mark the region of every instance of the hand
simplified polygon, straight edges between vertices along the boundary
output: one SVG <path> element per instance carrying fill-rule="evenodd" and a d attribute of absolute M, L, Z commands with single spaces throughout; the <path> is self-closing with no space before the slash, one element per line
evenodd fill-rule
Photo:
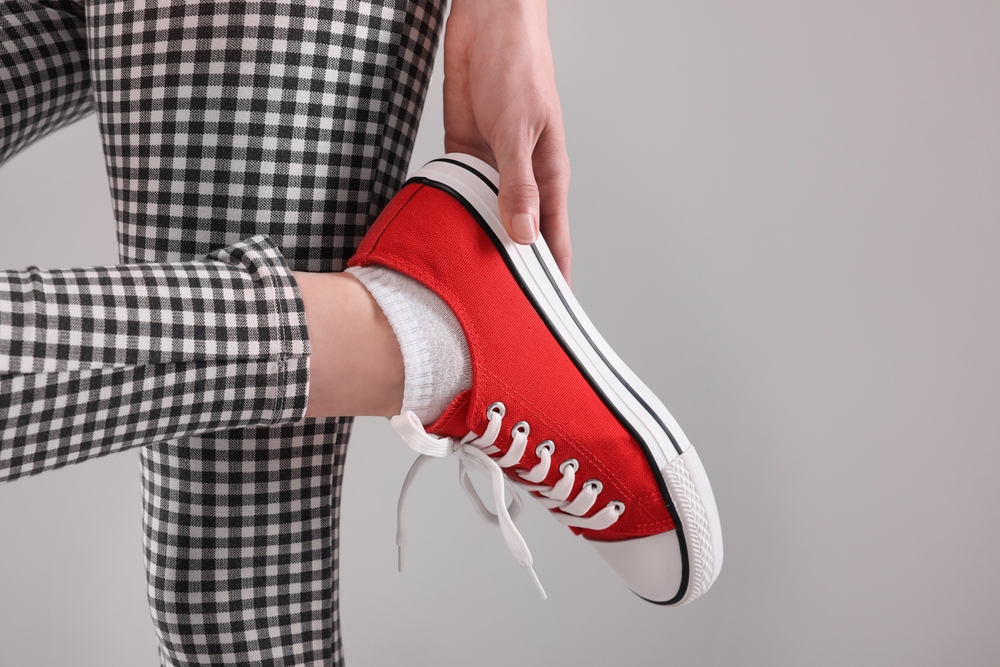
<path fill-rule="evenodd" d="M 444 125 L 446 151 L 471 154 L 495 166 L 500 174 L 499 206 L 505 229 L 516 243 L 533 243 L 540 231 L 568 283 L 570 276 L 572 253 L 570 242 L 567 203 L 570 171 L 560 104 L 555 84 L 552 56 L 547 31 L 545 0 L 453 0 L 445 35 Z"/>

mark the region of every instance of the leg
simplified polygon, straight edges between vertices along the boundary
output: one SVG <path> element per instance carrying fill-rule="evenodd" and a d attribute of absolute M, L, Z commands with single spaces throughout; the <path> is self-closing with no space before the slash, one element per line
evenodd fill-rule
<path fill-rule="evenodd" d="M 405 174 L 437 40 L 443 2 L 427 2 L 212 3 L 92 1 L 88 5 L 88 30 L 98 107 L 119 226 L 120 251 L 124 261 L 177 260 L 197 255 L 253 233 L 265 233 L 278 243 L 293 270 L 338 271 Z M 337 601 L 337 528 L 339 489 L 350 420 L 310 420 L 289 426 L 240 430 L 172 441 L 142 450 L 146 548 L 150 599 L 164 664 L 334 665 L 342 662 Z"/>
<path fill-rule="evenodd" d="M 302 304 L 289 269 L 274 244 L 262 237 L 224 250 L 208 260 L 179 264 L 49 271 L 0 271 L 0 482 L 142 444 L 218 428 L 293 421 L 304 413 L 309 349 Z M 35 140 L 94 110 L 82 5 L 77 3 L 3 0 L 0 9 L 0 165 Z M 251 334 L 255 347 L 249 349 L 241 332 Z"/>
<path fill-rule="evenodd" d="M 305 413 L 310 350 L 304 309 L 291 274 L 276 247 L 264 237 L 256 237 L 196 262 L 46 271 L 0 271 L 0 481 L 7 481 L 132 447 L 219 429 L 292 422 Z"/>
<path fill-rule="evenodd" d="M 404 376 L 403 358 L 395 335 L 386 317 L 367 289 L 348 273 L 297 273 L 296 278 L 303 296 L 312 346 L 309 401 L 306 417 L 320 417 L 327 415 L 375 415 L 389 417 L 399 414 L 403 398 Z"/>
<path fill-rule="evenodd" d="M 0 4 L 0 165 L 34 141 L 59 128 L 94 111 L 86 46 L 83 6 L 68 1 L 43 4 L 26 0 L 3 0 Z"/>

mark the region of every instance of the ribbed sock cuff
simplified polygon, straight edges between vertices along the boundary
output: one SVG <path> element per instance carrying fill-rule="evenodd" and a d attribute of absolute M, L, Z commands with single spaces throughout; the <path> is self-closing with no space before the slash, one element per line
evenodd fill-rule
<path fill-rule="evenodd" d="M 385 267 L 369 265 L 362 267 L 353 267 L 346 269 L 366 287 L 387 317 L 399 344 L 404 364 L 404 378 L 403 411 L 413 411 L 425 425 L 434 422 L 457 395 L 471 386 L 471 361 L 464 333 L 451 310 L 434 292 L 413 279 Z"/>

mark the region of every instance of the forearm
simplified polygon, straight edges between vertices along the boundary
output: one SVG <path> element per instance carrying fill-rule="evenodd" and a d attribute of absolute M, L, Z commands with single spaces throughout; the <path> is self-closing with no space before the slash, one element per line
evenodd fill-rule
<path fill-rule="evenodd" d="M 569 279 L 572 254 L 567 207 L 570 167 L 565 142 L 561 105 L 555 83 L 554 63 L 548 36 L 547 13 L 544 0 L 454 0 L 445 35 L 444 123 L 446 151 L 469 153 L 496 167 L 500 174 L 498 203 L 503 224 L 513 241 L 531 244 L 541 232 L 565 278 Z"/>

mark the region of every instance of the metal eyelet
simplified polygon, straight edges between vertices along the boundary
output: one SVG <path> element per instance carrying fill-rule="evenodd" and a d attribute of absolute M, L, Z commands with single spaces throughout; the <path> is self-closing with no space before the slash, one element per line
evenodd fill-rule
<path fill-rule="evenodd" d="M 493 413 L 498 412 L 502 419 L 505 415 L 505 405 L 501 402 L 498 401 L 493 403 L 488 407 L 486 411 L 486 416 L 488 420 L 491 417 Z"/>
<path fill-rule="evenodd" d="M 569 458 L 562 462 L 559 467 L 559 472 L 565 475 L 567 468 L 571 468 L 575 471 L 579 470 L 579 464 L 577 460 L 573 458 Z"/>
<path fill-rule="evenodd" d="M 608 504 L 614 509 L 618 516 L 621 516 L 624 512 L 626 507 L 624 503 L 616 500 Z"/>
<path fill-rule="evenodd" d="M 585 482 L 583 486 L 585 487 L 589 486 L 595 489 L 595 493 L 599 495 L 603 489 L 603 485 L 601 481 L 596 479 L 592 479 Z"/>
<path fill-rule="evenodd" d="M 514 437 L 517 432 L 522 432 L 526 437 L 530 432 L 530 427 L 528 423 L 524 421 L 520 421 L 514 425 L 511 432 L 511 436 Z"/>
<path fill-rule="evenodd" d="M 541 458 L 542 455 L 542 451 L 548 451 L 550 455 L 554 453 L 555 447 L 554 442 L 550 440 L 546 440 L 538 444 L 535 451 L 537 457 Z"/>

